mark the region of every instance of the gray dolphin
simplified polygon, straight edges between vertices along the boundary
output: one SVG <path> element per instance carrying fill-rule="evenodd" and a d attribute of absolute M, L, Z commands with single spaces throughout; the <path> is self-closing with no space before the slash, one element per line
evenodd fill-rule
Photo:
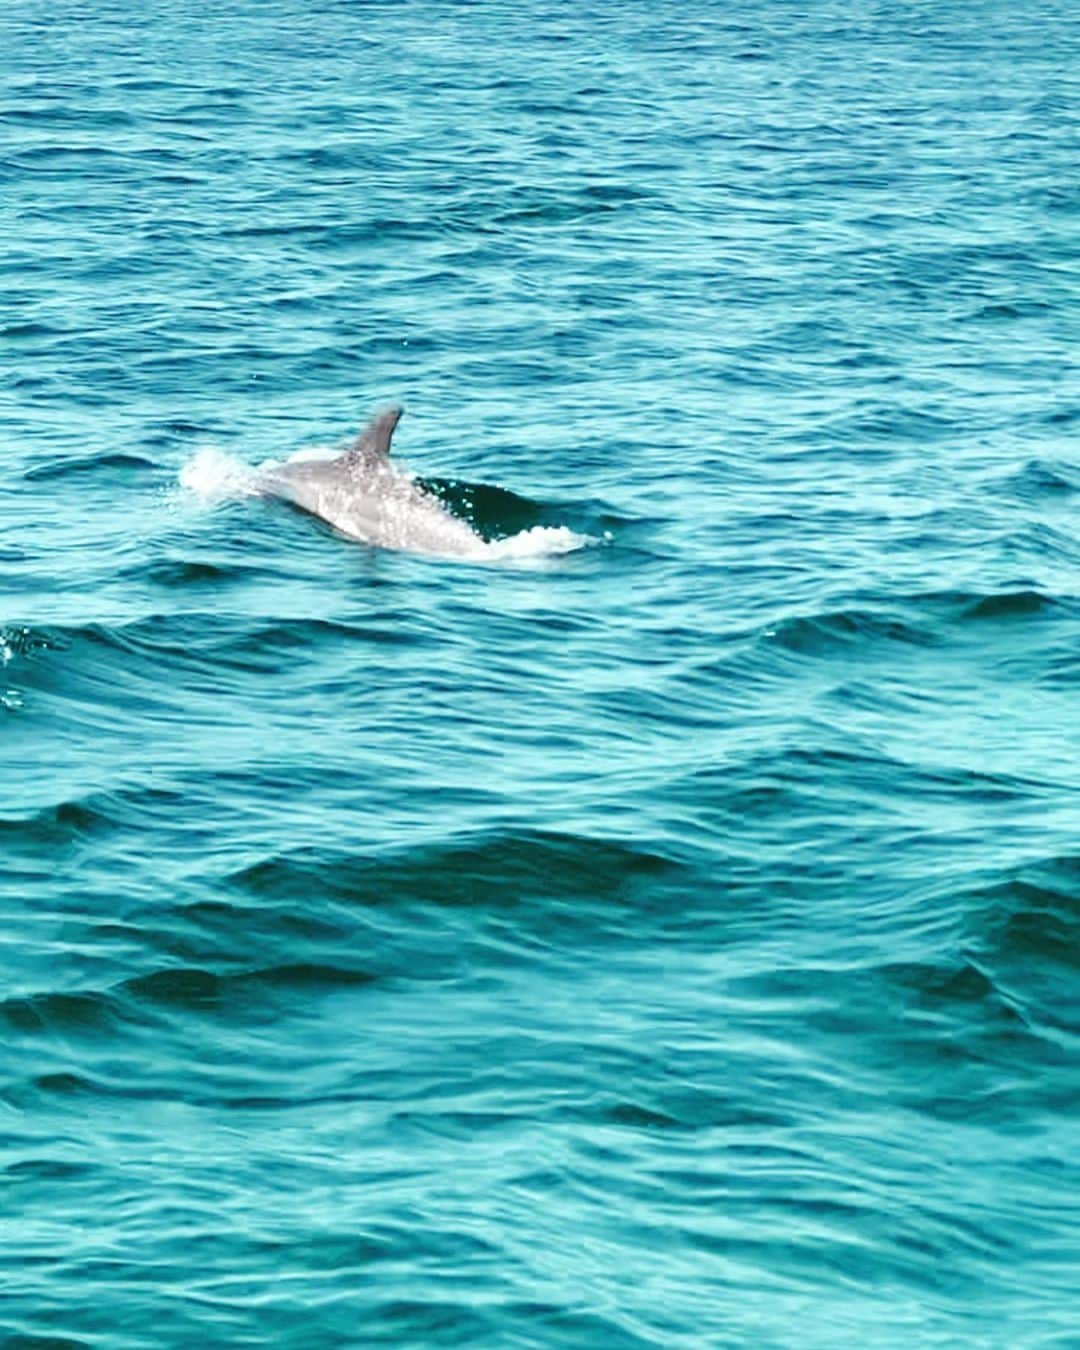
<path fill-rule="evenodd" d="M 350 537 L 379 546 L 456 556 L 477 555 L 485 550 L 485 541 L 405 472 L 395 468 L 390 459 L 390 439 L 402 413 L 397 407 L 378 414 L 343 454 L 334 458 L 295 460 L 266 470 L 258 486 L 264 494 L 277 496 L 322 519 Z"/>

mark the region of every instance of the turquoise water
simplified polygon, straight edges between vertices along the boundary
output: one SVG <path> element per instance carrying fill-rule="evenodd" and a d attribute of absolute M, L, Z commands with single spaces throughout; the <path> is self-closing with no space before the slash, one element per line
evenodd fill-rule
<path fill-rule="evenodd" d="M 0 735 L 0 1262 L 0 1329 L 12 1346 L 598 1346 L 1080 1346 L 1078 1061 L 1080 913 L 1078 205 L 1080 20 L 1067 0 L 1038 3 L 427 3 L 8 1 L 0 18 Z M 368 547 L 244 487 L 247 466 L 345 442 L 378 406 L 405 404 L 397 455 L 505 551 L 470 561 Z"/>

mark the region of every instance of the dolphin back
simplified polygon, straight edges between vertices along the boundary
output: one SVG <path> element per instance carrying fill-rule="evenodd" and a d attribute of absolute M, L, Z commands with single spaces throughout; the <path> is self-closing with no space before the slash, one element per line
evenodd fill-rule
<path fill-rule="evenodd" d="M 343 453 L 332 459 L 306 458 L 271 467 L 261 480 L 264 494 L 280 496 L 351 537 L 380 546 L 453 556 L 467 556 L 485 544 L 468 521 L 455 515 L 440 498 L 410 474 L 394 467 L 389 458 L 392 435 L 401 415 L 401 408 L 392 408 L 378 414 Z"/>

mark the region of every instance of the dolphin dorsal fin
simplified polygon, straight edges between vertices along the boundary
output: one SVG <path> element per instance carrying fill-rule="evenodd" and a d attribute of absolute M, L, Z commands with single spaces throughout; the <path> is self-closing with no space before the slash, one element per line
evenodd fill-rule
<path fill-rule="evenodd" d="M 381 461 L 389 458 L 391 437 L 403 410 L 395 407 L 378 414 L 359 435 L 346 453 L 347 459 L 357 461 Z"/>

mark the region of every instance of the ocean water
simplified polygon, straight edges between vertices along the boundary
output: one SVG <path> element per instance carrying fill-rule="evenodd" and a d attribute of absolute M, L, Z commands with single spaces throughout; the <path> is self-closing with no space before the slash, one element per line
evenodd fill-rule
<path fill-rule="evenodd" d="M 505 1 L 5 0 L 0 22 L 0 1327 L 10 1347 L 339 1346 L 1080 1346 L 1080 376 L 1080 12 L 1067 1 Z M 371 548 L 248 488 L 257 465 L 340 445 L 388 403 L 405 405 L 396 454 L 491 544 L 479 557 Z"/>

